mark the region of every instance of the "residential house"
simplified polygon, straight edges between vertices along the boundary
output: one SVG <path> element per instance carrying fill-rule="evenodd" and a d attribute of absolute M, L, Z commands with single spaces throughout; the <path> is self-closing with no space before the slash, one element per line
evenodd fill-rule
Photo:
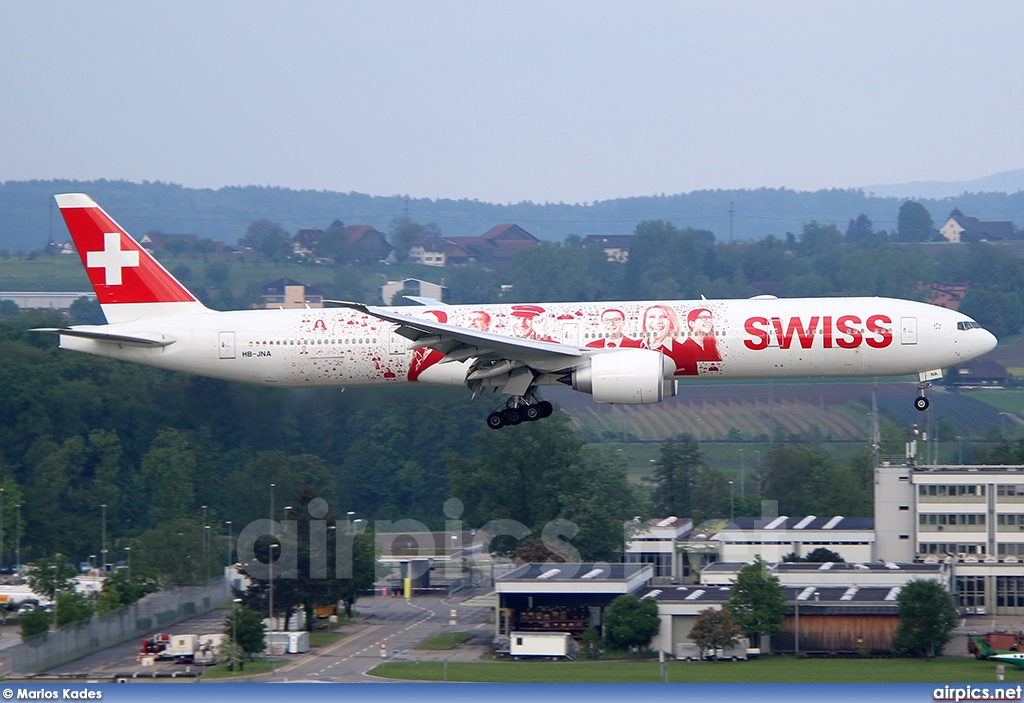
<path fill-rule="evenodd" d="M 541 241 L 515 224 L 502 224 L 494 227 L 478 237 L 445 237 L 445 242 L 453 248 L 446 251 L 446 263 L 463 264 L 489 260 L 500 261 L 510 260 L 519 251 L 536 245 Z"/>
<path fill-rule="evenodd" d="M 951 284 L 936 282 L 918 285 L 926 294 L 925 299 L 928 303 L 956 311 L 969 290 L 970 283 L 956 284 Z"/>
<path fill-rule="evenodd" d="M 587 249 L 594 248 L 598 248 L 602 250 L 606 256 L 607 262 L 626 263 L 629 257 L 629 251 L 633 235 L 586 235 L 582 241 L 582 246 Z"/>
<path fill-rule="evenodd" d="M 945 240 L 956 243 L 973 240 L 1008 240 L 1016 237 L 1016 229 L 1011 221 L 981 221 L 976 218 L 954 213 L 939 230 Z"/>

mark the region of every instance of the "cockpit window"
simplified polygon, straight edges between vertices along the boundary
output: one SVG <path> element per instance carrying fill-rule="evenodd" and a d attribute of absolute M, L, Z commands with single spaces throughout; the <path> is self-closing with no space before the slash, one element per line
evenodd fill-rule
<path fill-rule="evenodd" d="M 957 330 L 981 329 L 982 327 L 980 324 L 974 321 L 962 321 L 957 323 Z"/>

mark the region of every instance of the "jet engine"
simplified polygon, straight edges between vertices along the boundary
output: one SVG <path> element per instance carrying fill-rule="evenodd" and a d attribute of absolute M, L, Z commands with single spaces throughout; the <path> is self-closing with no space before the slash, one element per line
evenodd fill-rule
<path fill-rule="evenodd" d="M 676 383 L 672 376 L 675 370 L 674 362 L 658 351 L 629 348 L 606 353 L 595 353 L 588 362 L 574 369 L 571 375 L 571 385 L 574 390 L 591 394 L 596 403 L 646 404 L 659 402 L 676 394 Z"/>

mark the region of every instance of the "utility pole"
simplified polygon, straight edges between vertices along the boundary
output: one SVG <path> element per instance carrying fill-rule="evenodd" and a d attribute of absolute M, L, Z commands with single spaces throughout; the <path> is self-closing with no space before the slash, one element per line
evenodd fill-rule
<path fill-rule="evenodd" d="M 733 203 L 734 202 L 730 201 L 729 206 L 729 242 L 732 243 L 733 241 L 733 226 L 734 210 Z"/>

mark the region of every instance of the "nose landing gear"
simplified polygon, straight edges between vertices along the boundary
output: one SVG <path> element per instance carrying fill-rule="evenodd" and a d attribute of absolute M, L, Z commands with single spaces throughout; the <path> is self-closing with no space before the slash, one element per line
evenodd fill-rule
<path fill-rule="evenodd" d="M 941 378 L 941 371 L 932 371 L 919 373 L 919 381 L 918 385 L 919 395 L 914 401 L 914 405 L 917 410 L 922 412 L 928 409 L 930 405 L 930 401 L 925 396 L 925 390 L 932 388 L 931 380 L 937 378 Z"/>

